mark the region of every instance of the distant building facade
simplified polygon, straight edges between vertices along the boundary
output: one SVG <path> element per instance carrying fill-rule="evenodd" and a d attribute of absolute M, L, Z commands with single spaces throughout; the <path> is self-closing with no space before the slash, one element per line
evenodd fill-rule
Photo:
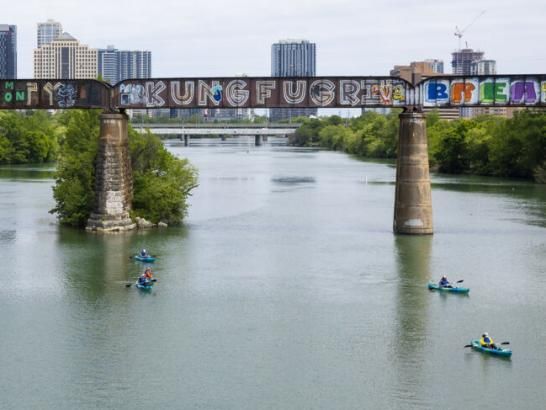
<path fill-rule="evenodd" d="M 471 63 L 471 75 L 492 75 L 497 73 L 496 66 L 496 60 L 489 60 L 481 59 L 483 60 L 478 60 Z"/>
<path fill-rule="evenodd" d="M 416 84 L 424 78 L 445 73 L 444 72 L 444 65 L 442 60 L 434 59 L 429 59 L 422 61 L 416 61 L 412 62 L 408 65 L 395 65 L 391 71 L 390 69 L 390 76 L 399 77 L 411 83 Z"/>
<path fill-rule="evenodd" d="M 484 52 L 480 51 L 475 51 L 472 49 L 466 48 L 468 49 L 461 49 L 452 53 L 452 73 L 459 75 L 472 75 L 472 67 L 473 63 L 483 59 Z"/>
<path fill-rule="evenodd" d="M 104 81 L 114 84 L 125 79 L 142 78 L 150 78 L 152 75 L 152 57 L 150 51 L 136 51 L 116 50 L 113 45 L 106 48 L 98 50 L 98 73 Z"/>
<path fill-rule="evenodd" d="M 45 44 L 49 44 L 56 39 L 61 36 L 62 32 L 62 27 L 61 23 L 55 21 L 49 18 L 46 22 L 37 24 L 37 47 L 40 47 Z"/>
<path fill-rule="evenodd" d="M 17 30 L 16 25 L 0 24 L 0 78 L 8 79 L 13 79 L 17 78 Z"/>
<path fill-rule="evenodd" d="M 307 40 L 282 40 L 277 43 L 274 43 L 271 48 L 271 75 L 275 77 L 310 77 L 316 75 L 316 45 Z M 288 120 L 298 116 L 308 116 L 317 114 L 317 108 L 276 108 L 270 110 L 270 121 Z"/>
<path fill-rule="evenodd" d="M 46 43 L 34 50 L 34 78 L 85 79 L 95 79 L 98 73 L 97 66 L 97 59 L 98 53 L 96 49 L 89 48 L 87 45 L 82 45 L 73 37 L 67 33 L 62 33 L 58 38 L 47 44 Z"/>

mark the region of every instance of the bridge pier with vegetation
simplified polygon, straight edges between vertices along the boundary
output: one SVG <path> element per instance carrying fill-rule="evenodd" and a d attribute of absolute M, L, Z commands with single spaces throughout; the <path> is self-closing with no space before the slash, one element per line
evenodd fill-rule
<path fill-rule="evenodd" d="M 95 202 L 93 210 L 87 222 L 86 231 L 115 232 L 134 229 L 137 225 L 129 218 L 132 205 L 133 189 L 133 184 L 130 155 L 129 153 L 128 120 L 124 113 L 101 113 L 100 118 L 100 127 L 99 146 L 95 169 Z"/>

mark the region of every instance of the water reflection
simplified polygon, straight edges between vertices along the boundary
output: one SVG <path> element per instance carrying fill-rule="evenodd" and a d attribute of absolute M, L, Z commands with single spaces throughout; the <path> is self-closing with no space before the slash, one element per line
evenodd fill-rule
<path fill-rule="evenodd" d="M 82 296 L 89 300 L 96 300 L 102 297 L 106 289 L 113 284 L 127 280 L 127 273 L 130 269 L 131 260 L 129 250 L 131 241 L 134 234 L 130 233 L 119 235 L 100 235 L 90 234 L 74 229 L 63 227 L 59 229 L 58 242 L 60 253 L 64 259 L 64 279 L 67 287 L 78 289 Z"/>
<path fill-rule="evenodd" d="M 0 166 L 0 179 L 19 180 L 26 182 L 34 182 L 37 180 L 45 180 L 54 178 L 55 168 L 53 164 L 34 164 L 30 165 L 20 165 Z"/>
<path fill-rule="evenodd" d="M 423 369 L 425 344 L 427 335 L 426 324 L 428 319 L 427 310 L 429 295 L 425 285 L 431 276 L 430 265 L 432 246 L 432 236 L 402 236 L 395 236 L 396 262 L 397 260 L 399 281 L 396 310 L 396 326 L 393 349 L 396 356 L 395 364 L 398 368 L 397 374 L 399 379 L 398 390 L 394 394 L 405 402 L 422 400 L 425 395 L 419 394 L 418 389 L 422 388 L 425 370 Z"/>

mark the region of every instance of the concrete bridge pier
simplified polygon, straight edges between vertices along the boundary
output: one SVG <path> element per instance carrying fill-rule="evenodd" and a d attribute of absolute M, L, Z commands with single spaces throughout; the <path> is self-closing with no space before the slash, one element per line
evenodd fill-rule
<path fill-rule="evenodd" d="M 261 136 L 259 135 L 255 135 L 255 146 L 261 146 L 262 144 Z"/>
<path fill-rule="evenodd" d="M 185 134 L 184 137 L 184 146 L 187 147 L 189 146 L 189 139 L 190 139 L 189 135 Z"/>
<path fill-rule="evenodd" d="M 422 112 L 405 112 L 399 115 L 400 123 L 396 175 L 395 199 L 393 229 L 396 234 L 406 234 L 417 235 L 433 233 L 431 190 L 429 171 L 426 127 L 425 116 Z"/>
<path fill-rule="evenodd" d="M 95 203 L 94 208 L 87 223 L 86 230 L 102 232 L 116 232 L 134 229 L 136 226 L 129 217 L 129 212 L 131 208 L 133 189 L 131 163 L 128 144 L 127 117 L 124 113 L 103 113 L 100 117 L 100 129 L 99 150 L 95 168 Z"/>
<path fill-rule="evenodd" d="M 268 136 L 267 135 L 263 135 L 263 142 L 267 142 L 268 140 Z"/>

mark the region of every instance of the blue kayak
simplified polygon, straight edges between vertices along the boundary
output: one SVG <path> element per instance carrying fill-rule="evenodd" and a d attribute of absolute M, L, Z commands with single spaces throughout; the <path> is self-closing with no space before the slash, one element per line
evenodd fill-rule
<path fill-rule="evenodd" d="M 146 262 L 154 262 L 156 259 L 156 257 L 151 256 L 147 256 L 135 255 L 134 258 L 139 261 Z"/>
<path fill-rule="evenodd" d="M 153 286 L 153 282 L 147 282 L 143 284 L 141 284 L 137 282 L 135 285 L 136 287 L 142 290 L 151 290 Z"/>
<path fill-rule="evenodd" d="M 429 282 L 428 285 L 428 289 L 432 290 L 436 290 L 444 292 L 456 293 L 465 294 L 469 293 L 470 289 L 469 288 L 461 287 L 442 287 L 438 285 L 439 284 L 433 282 Z"/>
<path fill-rule="evenodd" d="M 511 357 L 512 353 L 512 350 L 499 347 L 495 349 L 493 348 L 489 348 L 481 346 L 479 340 L 473 340 L 471 343 L 473 349 L 477 350 L 481 352 L 487 353 L 498 356 L 505 357 Z"/>

